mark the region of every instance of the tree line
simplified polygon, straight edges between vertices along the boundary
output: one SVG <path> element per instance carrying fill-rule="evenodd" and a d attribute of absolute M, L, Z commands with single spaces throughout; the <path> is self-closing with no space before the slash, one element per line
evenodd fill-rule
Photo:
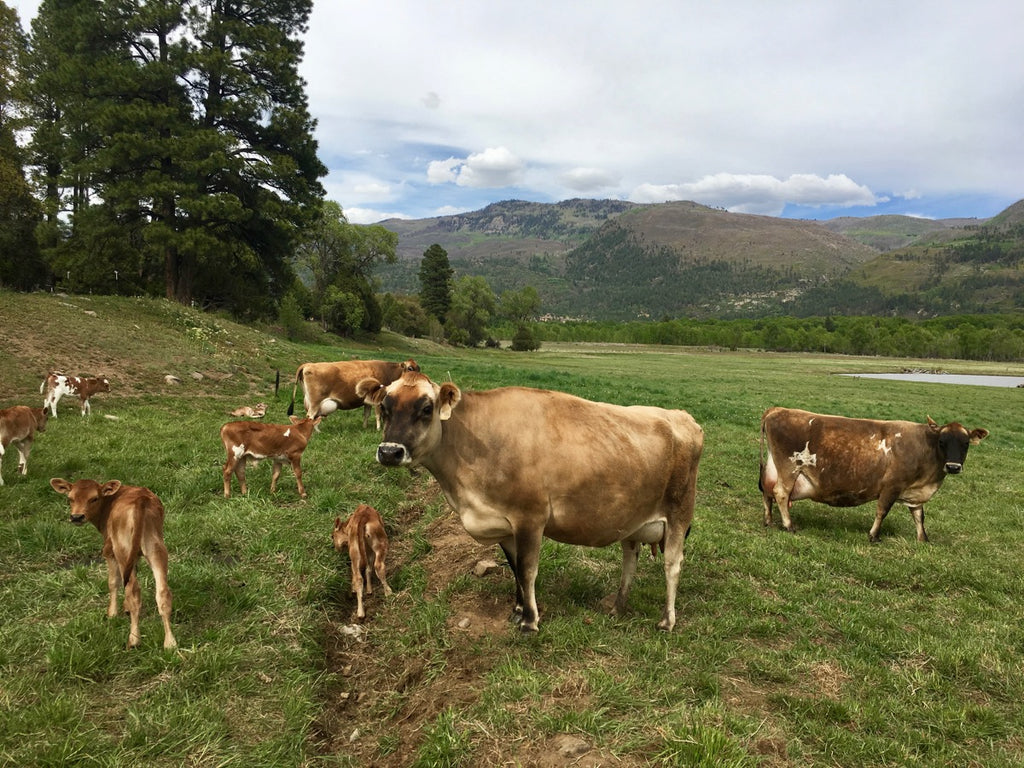
<path fill-rule="evenodd" d="M 957 315 L 915 320 L 893 317 L 836 316 L 799 318 L 790 316 L 758 319 L 699 319 L 683 318 L 653 322 L 606 323 L 588 322 L 547 322 L 534 324 L 533 333 L 539 341 L 603 342 L 713 347 L 728 349 L 760 349 L 773 351 L 865 355 L 920 358 L 952 358 L 997 361 L 1014 361 L 1024 359 L 1024 317 L 1016 315 Z"/>
<path fill-rule="evenodd" d="M 327 172 L 318 157 L 304 83 L 298 71 L 312 0 L 198 0 L 43 0 L 28 32 L 22 30 L 16 12 L 0 0 L 0 267 L 0 285 L 22 290 L 45 288 L 82 292 L 162 295 L 182 303 L 229 311 L 240 319 L 273 318 L 283 308 L 315 314 L 334 330 L 379 329 L 381 314 L 369 279 L 374 261 L 394 258 L 396 239 L 382 229 L 350 226 L 339 207 L 326 201 L 320 180 Z"/>

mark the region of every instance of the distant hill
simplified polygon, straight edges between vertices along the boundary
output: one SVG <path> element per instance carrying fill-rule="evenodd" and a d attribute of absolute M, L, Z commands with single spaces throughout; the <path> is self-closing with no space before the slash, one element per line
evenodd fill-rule
<path fill-rule="evenodd" d="M 620 320 L 682 316 L 721 317 L 785 314 L 940 314 L 944 312 L 1009 310 L 1024 305 L 1015 266 L 1024 219 L 1024 200 L 990 220 L 965 219 L 928 220 L 905 216 L 849 217 L 822 222 L 731 213 L 690 202 L 643 205 L 611 200 L 571 200 L 553 204 L 505 201 L 475 212 L 418 220 L 388 220 L 381 224 L 399 235 L 398 264 L 381 266 L 377 274 L 385 291 L 414 293 L 419 289 L 417 273 L 422 253 L 435 242 L 445 248 L 457 275 L 482 275 L 497 293 L 530 285 L 538 289 L 546 315 L 593 320 Z"/>

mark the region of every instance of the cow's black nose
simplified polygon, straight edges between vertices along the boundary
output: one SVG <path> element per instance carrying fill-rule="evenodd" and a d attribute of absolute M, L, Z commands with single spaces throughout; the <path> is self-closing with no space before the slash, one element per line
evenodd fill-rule
<path fill-rule="evenodd" d="M 380 464 L 387 466 L 398 466 L 404 462 L 406 455 L 405 447 L 398 443 L 382 443 L 378 446 L 377 453 L 377 459 Z"/>
<path fill-rule="evenodd" d="M 70 522 L 77 525 L 82 525 L 85 521 L 85 515 L 74 515 L 74 514 L 70 516 Z"/>
<path fill-rule="evenodd" d="M 945 469 L 946 473 L 951 474 L 959 474 L 962 470 L 962 464 L 954 462 L 947 462 L 945 465 Z"/>

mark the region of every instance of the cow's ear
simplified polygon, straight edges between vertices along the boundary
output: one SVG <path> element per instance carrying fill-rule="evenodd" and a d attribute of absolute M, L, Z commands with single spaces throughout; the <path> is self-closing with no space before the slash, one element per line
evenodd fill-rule
<path fill-rule="evenodd" d="M 380 405 L 386 392 L 386 388 L 377 380 L 371 377 L 360 380 L 356 385 L 355 390 L 357 396 L 363 399 L 365 403 L 372 405 Z"/>
<path fill-rule="evenodd" d="M 62 478 L 51 478 L 50 483 L 51 487 L 57 492 L 63 495 L 67 495 L 73 486 L 68 481 Z"/>
<path fill-rule="evenodd" d="M 453 382 L 446 382 L 440 388 L 437 400 L 437 403 L 440 409 L 440 420 L 448 420 L 451 416 L 452 412 L 461 399 L 461 391 Z"/>
<path fill-rule="evenodd" d="M 100 491 L 103 496 L 111 496 L 117 493 L 121 489 L 122 485 L 121 481 L 117 480 L 112 480 L 102 484 Z"/>
<path fill-rule="evenodd" d="M 334 528 L 335 530 L 339 530 L 342 526 L 342 522 L 340 516 L 337 516 L 334 522 Z"/>
<path fill-rule="evenodd" d="M 983 428 L 976 428 L 970 432 L 969 436 L 971 445 L 977 445 L 990 434 L 989 431 Z"/>
<path fill-rule="evenodd" d="M 933 430 L 937 430 L 941 427 L 929 416 L 926 417 L 928 426 Z"/>

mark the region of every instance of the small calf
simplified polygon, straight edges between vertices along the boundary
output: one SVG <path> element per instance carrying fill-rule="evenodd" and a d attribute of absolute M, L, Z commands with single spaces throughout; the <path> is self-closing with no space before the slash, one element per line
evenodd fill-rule
<path fill-rule="evenodd" d="M 129 613 L 131 622 L 127 648 L 134 648 L 140 644 L 139 621 L 141 606 L 141 591 L 136 572 L 140 554 L 148 561 L 154 577 L 157 607 L 164 626 L 164 649 L 174 648 L 177 644 L 170 626 L 172 594 L 167 581 L 168 555 L 163 536 L 164 507 L 158 497 L 148 488 L 124 485 L 116 479 L 102 484 L 90 479 L 82 479 L 72 483 L 60 478 L 53 478 L 49 481 L 55 491 L 68 497 L 71 505 L 70 521 L 78 526 L 88 521 L 98 529 L 104 540 L 102 553 L 107 563 L 109 595 L 108 617 L 116 617 L 118 588 L 124 586 L 123 610 Z"/>
<path fill-rule="evenodd" d="M 267 407 L 266 404 L 261 402 L 254 406 L 242 406 L 230 412 L 231 416 L 239 417 L 262 418 L 265 416 Z"/>
<path fill-rule="evenodd" d="M 0 466 L 9 445 L 14 445 L 19 453 L 18 471 L 23 475 L 27 474 L 27 462 L 36 433 L 45 431 L 48 417 L 45 408 L 32 408 L 20 405 L 0 410 Z M 0 487 L 4 484 L 2 474 L 0 470 Z"/>
<path fill-rule="evenodd" d="M 313 419 L 290 416 L 291 423 L 286 425 L 241 421 L 225 423 L 221 429 L 221 440 L 226 452 L 226 460 L 223 469 L 224 498 L 230 498 L 232 472 L 237 475 L 243 496 L 247 493 L 245 470 L 247 461 L 257 462 L 268 458 L 273 461 L 271 492 L 275 492 L 282 465 L 287 461 L 291 463 L 300 496 L 304 500 L 307 496 L 302 480 L 301 458 L 315 426 L 320 423 L 320 418 Z"/>
<path fill-rule="evenodd" d="M 365 504 L 360 504 L 352 515 L 343 524 L 340 517 L 336 518 L 332 536 L 334 548 L 339 552 L 347 546 L 351 562 L 352 578 L 352 591 L 357 595 L 357 617 L 361 619 L 365 618 L 363 599 L 364 585 L 366 594 L 373 594 L 370 555 L 373 559 L 372 567 L 384 589 L 386 595 L 390 595 L 392 591 L 386 580 L 386 557 L 388 549 L 388 540 L 380 514 L 376 509 Z"/>
<path fill-rule="evenodd" d="M 110 392 L 109 380 L 105 377 L 99 378 L 70 376 L 56 372 L 50 372 L 40 386 L 40 393 L 46 392 L 43 407 L 50 409 L 52 417 L 57 418 L 57 404 L 62 396 L 70 394 L 76 395 L 80 398 L 82 416 L 91 415 L 91 406 L 89 400 L 96 392 Z"/>

